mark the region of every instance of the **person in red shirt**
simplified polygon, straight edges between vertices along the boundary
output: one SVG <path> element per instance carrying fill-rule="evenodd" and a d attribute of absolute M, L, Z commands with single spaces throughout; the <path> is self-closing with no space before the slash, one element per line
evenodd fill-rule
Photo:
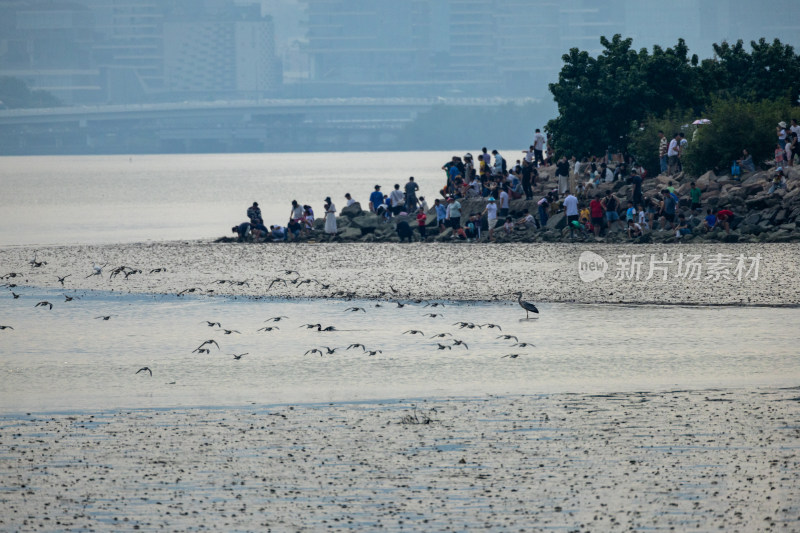
<path fill-rule="evenodd" d="M 591 223 L 595 236 L 599 236 L 600 230 L 602 226 L 603 222 L 605 209 L 600 200 L 602 195 L 596 194 L 594 198 L 591 201 L 589 207 L 591 219 Z"/>
<path fill-rule="evenodd" d="M 718 211 L 716 215 L 717 219 L 717 224 L 724 228 L 726 232 L 726 234 L 730 234 L 730 228 L 734 215 L 734 213 L 727 209 L 723 209 Z"/>
<path fill-rule="evenodd" d="M 423 241 L 427 239 L 426 230 L 426 224 L 427 216 L 422 207 L 421 206 L 418 210 L 416 217 L 420 234 Z"/>

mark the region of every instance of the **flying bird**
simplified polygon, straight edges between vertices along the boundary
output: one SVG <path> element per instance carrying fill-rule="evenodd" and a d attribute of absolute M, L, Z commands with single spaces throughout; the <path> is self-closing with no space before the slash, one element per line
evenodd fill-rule
<path fill-rule="evenodd" d="M 443 315 L 441 314 L 432 313 L 428 313 L 422 316 L 434 318 L 439 317 L 443 317 Z"/>
<path fill-rule="evenodd" d="M 357 343 L 353 343 L 355 344 L 351 344 L 347 347 L 347 351 L 348 350 L 352 348 L 356 348 L 361 347 L 363 351 L 367 351 L 365 346 L 363 344 Z"/>
<path fill-rule="evenodd" d="M 510 340 L 512 339 L 518 342 L 518 338 L 516 336 L 512 335 L 506 335 L 500 335 L 495 338 L 500 339 Z"/>
<path fill-rule="evenodd" d="M 299 327 L 299 328 L 306 327 L 307 329 L 320 328 L 321 328 L 321 324 L 312 324 L 308 323 L 310 324 L 304 324 L 300 326 Z"/>
<path fill-rule="evenodd" d="M 360 307 L 350 307 L 344 310 L 346 312 L 350 311 L 351 312 L 355 312 L 359 311 L 366 312 L 364 308 Z"/>
<path fill-rule="evenodd" d="M 13 297 L 13 299 L 18 299 L 20 296 L 20 294 L 14 293 L 12 290 L 11 293 Z"/>
<path fill-rule="evenodd" d="M 529 312 L 533 312 L 537 314 L 539 313 L 538 309 L 533 303 L 522 300 L 522 292 L 513 293 L 518 296 L 518 302 L 521 307 L 526 310 L 526 318 L 529 318 Z"/>
<path fill-rule="evenodd" d="M 467 344 L 464 341 L 456 339 L 453 339 L 454 346 L 461 345 L 465 347 L 463 348 L 469 349 Z"/>
<path fill-rule="evenodd" d="M 250 353 L 244 353 L 240 354 L 229 354 L 233 356 L 234 360 L 240 360 L 244 355 L 248 355 Z"/>
<path fill-rule="evenodd" d="M 277 317 L 272 317 L 265 320 L 264 322 L 268 322 L 270 321 L 274 322 L 278 322 L 283 319 L 288 319 L 288 317 L 284 316 L 275 316 Z"/>
<path fill-rule="evenodd" d="M 211 339 L 203 342 L 196 350 L 201 350 L 204 346 L 214 344 L 219 350 L 220 348 L 218 344 L 215 340 Z"/>
<path fill-rule="evenodd" d="M 49 307 L 49 310 L 51 310 L 53 306 L 52 303 L 45 301 L 41 301 L 36 304 L 35 303 L 35 307 L 41 307 L 39 306 L 45 307 Z"/>
<path fill-rule="evenodd" d="M 445 304 L 436 302 L 432 302 L 434 303 L 429 303 L 424 306 L 427 307 L 437 307 L 442 306 L 440 307 L 445 307 Z"/>
<path fill-rule="evenodd" d="M 502 331 L 502 328 L 498 325 L 496 324 L 488 323 L 480 326 L 478 327 L 487 327 L 490 329 L 496 328 L 497 329 L 501 331 Z"/>
<path fill-rule="evenodd" d="M 367 354 L 371 356 L 374 356 L 379 353 L 383 353 L 382 352 L 381 350 L 370 350 L 372 351 L 367 351 Z"/>
<path fill-rule="evenodd" d="M 339 349 L 338 347 L 336 348 L 332 348 L 325 346 L 322 347 L 326 349 L 326 353 L 329 355 L 331 355 L 335 353 L 335 351 Z"/>
<path fill-rule="evenodd" d="M 195 353 L 196 352 L 200 354 L 210 354 L 210 350 L 205 348 L 199 348 L 195 350 L 191 353 Z"/>
<path fill-rule="evenodd" d="M 98 316 L 94 318 L 97 319 L 101 319 L 105 321 L 108 321 L 111 317 L 111 315 L 106 315 L 104 316 Z"/>
<path fill-rule="evenodd" d="M 314 348 L 309 350 L 303 355 L 308 355 L 309 353 L 313 354 L 314 353 L 319 353 L 321 357 L 322 356 L 324 355 L 322 351 L 316 348 Z"/>
<path fill-rule="evenodd" d="M 135 373 L 137 374 L 143 372 L 149 372 L 150 376 L 152 376 L 152 370 L 147 367 L 142 367 Z"/>
<path fill-rule="evenodd" d="M 149 272 L 150 274 L 157 273 L 166 272 L 166 268 L 160 267 L 159 268 L 155 268 L 150 270 Z"/>
<path fill-rule="evenodd" d="M 512 345 L 513 346 L 523 347 L 534 346 L 535 348 L 535 345 L 530 343 L 522 342 L 518 342 Z"/>
<path fill-rule="evenodd" d="M 318 326 L 318 331 L 325 332 L 337 331 L 337 330 L 334 326 L 330 326 L 323 328 L 320 326 L 319 328 Z"/>
<path fill-rule="evenodd" d="M 515 353 L 513 354 L 508 354 L 501 357 L 502 358 L 509 358 L 514 359 L 518 358 L 521 354 Z"/>
<path fill-rule="evenodd" d="M 101 265 L 93 264 L 92 268 L 93 272 L 87 276 L 86 277 L 88 278 L 96 275 L 97 276 L 101 276 L 102 274 L 102 269 L 109 263 L 105 263 L 107 264 Z"/>
<path fill-rule="evenodd" d="M 424 333 L 422 331 L 418 330 L 415 330 L 411 329 L 413 330 L 408 330 L 402 333 L 405 334 L 412 334 L 412 335 L 416 334 L 423 335 L 424 337 Z"/>
<path fill-rule="evenodd" d="M 221 327 L 221 324 L 218 322 L 214 322 L 205 320 L 207 321 L 205 321 L 209 327 L 215 327 L 213 326 Z"/>
<path fill-rule="evenodd" d="M 75 299 L 80 299 L 79 297 L 75 296 L 69 296 L 65 294 L 63 295 L 65 298 L 65 302 L 69 302 Z"/>
<path fill-rule="evenodd" d="M 11 326 L 4 325 L 0 325 L 0 330 L 10 329 L 13 330 L 15 329 Z"/>
<path fill-rule="evenodd" d="M 224 331 L 224 334 L 229 335 L 233 333 L 241 334 L 240 333 L 240 331 L 236 330 L 231 330 L 222 328 L 222 331 Z"/>
<path fill-rule="evenodd" d="M 275 330 L 279 330 L 280 328 L 276 326 L 266 326 L 261 328 L 260 328 L 256 331 L 262 331 L 269 332 Z"/>
<path fill-rule="evenodd" d="M 440 350 L 448 349 L 449 350 L 453 348 L 449 345 L 444 345 L 440 343 L 437 343 L 439 351 Z"/>
<path fill-rule="evenodd" d="M 58 282 L 63 286 L 66 279 L 66 278 L 71 276 L 71 274 L 69 274 L 62 277 L 58 276 L 57 275 Z"/>
<path fill-rule="evenodd" d="M 450 333 L 441 333 L 431 336 L 431 338 L 442 338 L 448 336 L 452 336 L 452 334 Z"/>

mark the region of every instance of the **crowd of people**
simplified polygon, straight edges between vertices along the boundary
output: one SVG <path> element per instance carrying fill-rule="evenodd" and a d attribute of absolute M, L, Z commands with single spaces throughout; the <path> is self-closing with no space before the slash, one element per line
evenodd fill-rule
<path fill-rule="evenodd" d="M 555 159 L 550 140 L 537 128 L 532 143 L 512 165 L 499 151 L 482 148 L 476 159 L 471 153 L 453 157 L 442 166 L 446 180 L 432 206 L 419 194 L 419 187 L 413 176 L 403 187 L 397 182 L 387 195 L 377 183 L 368 198 L 368 211 L 387 221 L 394 217 L 404 217 L 397 223 L 397 233 L 401 240 L 414 240 L 413 224 L 421 240 L 428 239 L 429 216 L 436 216 L 435 226 L 441 233 L 449 228 L 454 239 L 473 241 L 484 239 L 494 240 L 498 231 L 510 236 L 515 231 L 546 227 L 552 215 L 564 212 L 570 237 L 600 237 L 611 232 L 620 232 L 633 239 L 653 230 L 674 232 L 676 239 L 695 232 L 704 232 L 720 229 L 730 233 L 734 214 L 728 209 L 702 211 L 702 190 L 693 181 L 682 199 L 671 181 L 657 193 L 645 198 L 642 183 L 648 176 L 646 170 L 627 154 L 606 154 L 602 157 L 566 158 Z M 314 228 L 314 212 L 310 205 L 301 205 L 293 199 L 287 226 L 265 226 L 256 201 L 247 211 L 248 220 L 231 229 L 240 239 L 291 241 L 306 238 Z M 797 142 L 800 128 L 793 118 L 788 133 L 784 121 L 778 124 L 778 145 L 781 149 L 780 158 L 776 153 L 774 173 L 769 194 L 787 186 L 782 165 L 791 166 L 798 155 Z M 683 132 L 676 132 L 670 140 L 659 130 L 658 151 L 661 174 L 673 176 L 682 171 L 681 155 L 689 142 Z M 336 208 L 329 196 L 324 203 L 324 234 L 333 239 L 337 233 Z M 739 179 L 742 172 L 755 172 L 752 156 L 744 149 L 740 160 L 735 162 L 731 172 L 734 179 Z M 511 215 L 510 200 L 523 199 L 535 202 L 535 215 L 527 208 Z M 464 217 L 462 200 L 484 199 L 485 207 Z M 614 183 L 620 181 L 630 185 L 628 197 L 620 198 L 614 193 Z M 539 169 L 554 166 L 552 187 L 548 182 L 551 171 L 540 177 Z M 345 197 L 347 207 L 353 206 L 355 201 L 348 192 Z M 537 200 L 534 193 L 537 183 L 543 192 Z"/>

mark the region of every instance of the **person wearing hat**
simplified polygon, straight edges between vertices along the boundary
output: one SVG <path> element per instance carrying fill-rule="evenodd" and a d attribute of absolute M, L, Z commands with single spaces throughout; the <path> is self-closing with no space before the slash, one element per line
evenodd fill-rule
<path fill-rule="evenodd" d="M 784 151 L 786 142 L 787 136 L 786 128 L 787 126 L 785 121 L 780 121 L 776 127 L 778 142 L 782 151 L 783 149 Z"/>
<path fill-rule="evenodd" d="M 324 230 L 326 234 L 335 235 L 337 232 L 336 214 L 336 209 L 330 197 L 325 197 L 325 223 Z"/>
<path fill-rule="evenodd" d="M 772 185 L 769 190 L 767 194 L 773 194 L 776 190 L 786 188 L 786 183 L 785 176 L 782 167 L 778 167 L 775 172 L 772 179 Z"/>
<path fill-rule="evenodd" d="M 481 216 L 486 216 L 489 235 L 489 240 L 493 242 L 493 234 L 497 221 L 498 206 L 494 197 L 490 196 L 488 199 L 488 203 L 486 207 Z"/>
<path fill-rule="evenodd" d="M 249 220 L 251 224 L 262 224 L 263 222 L 261 211 L 259 207 L 257 202 L 253 202 L 252 206 L 248 208 L 246 213 Z"/>
<path fill-rule="evenodd" d="M 382 186 L 378 185 L 374 185 L 374 191 L 370 194 L 369 201 L 369 208 L 370 212 L 380 215 L 382 215 L 385 208 L 383 197 L 383 195 L 380 190 Z"/>

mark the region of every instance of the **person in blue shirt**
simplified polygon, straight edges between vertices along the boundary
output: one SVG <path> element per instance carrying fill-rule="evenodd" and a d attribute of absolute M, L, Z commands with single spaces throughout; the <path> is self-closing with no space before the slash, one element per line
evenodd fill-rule
<path fill-rule="evenodd" d="M 437 223 L 439 227 L 440 231 L 444 231 L 445 227 L 446 213 L 446 206 L 437 198 L 435 200 L 434 207 L 436 212 L 437 218 Z"/>
<path fill-rule="evenodd" d="M 375 185 L 374 190 L 370 195 L 369 200 L 369 208 L 370 212 L 380 215 L 385 207 L 384 202 L 384 197 L 380 190 L 381 186 L 379 185 Z"/>
<path fill-rule="evenodd" d="M 636 214 L 636 210 L 632 201 L 628 201 L 628 206 L 626 212 L 626 224 L 627 222 L 628 221 L 634 221 L 635 223 Z"/>
<path fill-rule="evenodd" d="M 709 231 L 713 229 L 716 225 L 717 219 L 715 215 L 713 214 L 710 208 L 707 211 L 707 215 L 702 223 L 702 227 L 705 231 Z"/>

